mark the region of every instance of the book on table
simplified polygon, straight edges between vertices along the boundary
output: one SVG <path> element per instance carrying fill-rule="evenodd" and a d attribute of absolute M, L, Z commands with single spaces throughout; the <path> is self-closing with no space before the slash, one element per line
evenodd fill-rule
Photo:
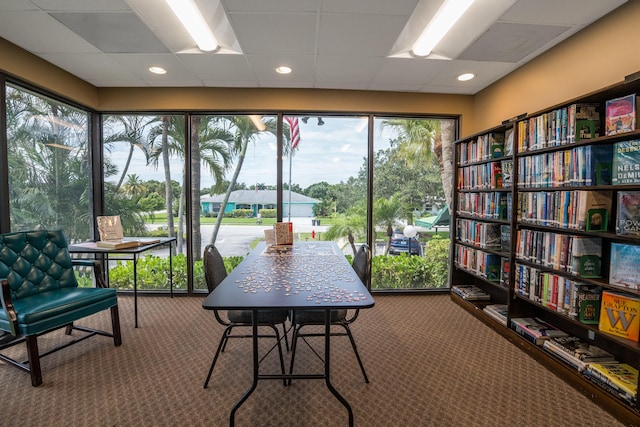
<path fill-rule="evenodd" d="M 113 216 L 98 216 L 96 220 L 98 227 L 98 231 L 100 239 L 96 243 L 96 247 L 116 250 L 137 247 L 159 242 L 161 239 L 151 238 L 125 238 L 124 235 L 120 216 L 117 215 Z"/>

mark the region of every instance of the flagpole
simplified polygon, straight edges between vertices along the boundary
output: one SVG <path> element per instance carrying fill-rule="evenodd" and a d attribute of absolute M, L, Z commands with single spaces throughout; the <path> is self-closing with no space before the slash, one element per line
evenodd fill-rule
<path fill-rule="evenodd" d="M 293 148 L 291 148 L 289 158 L 290 158 L 289 171 L 289 188 L 288 209 L 288 221 L 291 222 L 291 192 L 292 172 L 292 154 Z"/>

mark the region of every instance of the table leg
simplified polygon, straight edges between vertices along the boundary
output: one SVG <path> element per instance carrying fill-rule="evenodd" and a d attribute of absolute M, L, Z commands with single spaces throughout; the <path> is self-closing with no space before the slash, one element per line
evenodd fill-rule
<path fill-rule="evenodd" d="M 235 413 L 253 392 L 257 386 L 259 374 L 259 360 L 258 337 L 258 310 L 252 310 L 252 334 L 253 356 L 253 382 L 251 386 L 237 402 L 232 409 L 230 416 L 230 426 L 233 427 L 235 423 Z"/>
<path fill-rule="evenodd" d="M 134 289 L 134 322 L 135 328 L 138 328 L 138 312 L 137 289 L 137 255 L 133 253 L 133 261 Z"/>
<path fill-rule="evenodd" d="M 354 424 L 353 413 L 352 409 L 344 397 L 340 395 L 338 391 L 332 386 L 330 379 L 330 348 L 331 326 L 331 310 L 326 308 L 325 313 L 325 381 L 327 387 L 331 392 L 343 405 L 348 410 L 349 426 L 353 427 Z"/>

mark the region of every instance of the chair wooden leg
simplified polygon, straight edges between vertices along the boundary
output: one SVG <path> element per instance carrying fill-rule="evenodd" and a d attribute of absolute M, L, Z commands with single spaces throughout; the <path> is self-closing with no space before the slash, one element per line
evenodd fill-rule
<path fill-rule="evenodd" d="M 120 327 L 118 306 L 116 305 L 110 308 L 111 314 L 112 328 L 112 332 L 114 340 L 114 345 L 119 347 L 122 343 L 121 332 Z"/>
<path fill-rule="evenodd" d="M 32 386 L 35 387 L 42 385 L 42 378 L 40 360 L 38 347 L 37 340 L 37 336 L 32 335 L 26 337 L 26 343 L 28 356 L 29 366 L 29 370 L 31 378 Z"/>

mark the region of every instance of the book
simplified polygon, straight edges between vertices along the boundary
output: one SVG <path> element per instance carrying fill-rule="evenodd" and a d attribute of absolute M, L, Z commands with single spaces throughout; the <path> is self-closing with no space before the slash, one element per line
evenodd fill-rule
<path fill-rule="evenodd" d="M 636 129 L 637 121 L 637 98 L 636 94 L 631 94 L 629 95 L 605 101 L 605 113 L 606 135 L 609 136 L 632 131 Z"/>
<path fill-rule="evenodd" d="M 629 140 L 615 143 L 613 149 L 612 172 L 612 185 L 627 184 L 635 184 L 640 183 L 640 140 Z"/>
<path fill-rule="evenodd" d="M 588 365 L 585 371 L 587 375 L 598 379 L 623 395 L 622 397 L 628 400 L 625 396 L 632 397 L 632 400 L 636 401 L 638 380 L 638 370 L 635 368 L 625 363 L 604 362 L 602 363 L 592 363 Z"/>
<path fill-rule="evenodd" d="M 599 104 L 595 103 L 577 103 L 568 107 L 567 116 L 568 114 L 568 129 L 567 142 L 571 143 L 586 139 L 590 139 L 599 136 L 600 130 L 600 121 Z M 561 137 L 561 141 L 564 139 Z"/>
<path fill-rule="evenodd" d="M 635 291 L 640 290 L 640 246 L 620 243 L 611 243 L 609 284 L 621 288 Z"/>
<path fill-rule="evenodd" d="M 571 243 L 571 270 L 572 274 L 587 278 L 597 278 L 601 277 L 601 263 L 602 239 L 580 236 L 573 236 Z"/>
<path fill-rule="evenodd" d="M 96 220 L 97 224 L 99 237 L 100 241 L 119 241 L 124 238 L 123 229 L 120 216 L 116 215 L 114 216 L 97 216 Z"/>
<path fill-rule="evenodd" d="M 501 286 L 508 287 L 510 282 L 510 269 L 511 263 L 509 258 L 507 257 L 501 257 L 500 272 L 500 282 L 499 282 Z"/>
<path fill-rule="evenodd" d="M 598 327 L 600 331 L 607 333 L 637 342 L 639 338 L 640 326 L 640 297 L 615 291 L 604 290 L 602 293 L 602 302 Z"/>
<path fill-rule="evenodd" d="M 586 324 L 598 324 L 599 320 L 601 304 L 601 296 L 602 290 L 599 286 L 580 283 L 575 285 L 575 311 L 577 314 L 577 320 Z"/>
<path fill-rule="evenodd" d="M 471 301 L 484 300 L 490 300 L 490 294 L 482 289 L 474 285 L 452 285 L 452 291 L 458 295 L 463 299 Z"/>
<path fill-rule="evenodd" d="M 96 246 L 100 248 L 112 249 L 116 250 L 137 247 L 141 246 L 149 243 L 142 243 L 136 240 L 126 240 L 122 239 L 120 240 L 101 240 L 96 242 Z"/>
<path fill-rule="evenodd" d="M 513 186 L 513 159 L 501 160 L 502 182 L 502 188 L 509 188 Z"/>
<path fill-rule="evenodd" d="M 502 324 L 506 326 L 507 324 L 507 316 L 508 310 L 507 305 L 503 304 L 489 304 L 483 308 L 483 312 L 484 312 L 491 317 Z"/>
<path fill-rule="evenodd" d="M 616 235 L 625 235 L 640 236 L 640 191 L 618 191 L 617 197 Z"/>
<path fill-rule="evenodd" d="M 608 227 L 608 221 L 612 206 L 612 191 L 583 191 L 579 190 L 574 194 L 577 199 L 577 209 L 576 218 L 577 228 L 581 230 L 594 231 L 607 231 Z"/>
<path fill-rule="evenodd" d="M 564 337 L 553 337 L 544 341 L 543 348 L 555 356 L 566 362 L 580 371 L 583 371 L 589 363 L 598 362 L 611 362 L 615 361 L 615 357 L 610 353 L 597 346 L 588 343 L 577 337 L 570 336 Z"/>
<path fill-rule="evenodd" d="M 289 222 L 278 222 L 274 224 L 274 239 L 276 245 L 289 245 L 293 244 L 293 223 Z"/>
<path fill-rule="evenodd" d="M 565 332 L 560 330 L 539 318 L 511 318 L 511 328 L 530 341 L 537 345 L 542 345 L 544 341 L 552 337 L 567 336 L 569 335 Z"/>

